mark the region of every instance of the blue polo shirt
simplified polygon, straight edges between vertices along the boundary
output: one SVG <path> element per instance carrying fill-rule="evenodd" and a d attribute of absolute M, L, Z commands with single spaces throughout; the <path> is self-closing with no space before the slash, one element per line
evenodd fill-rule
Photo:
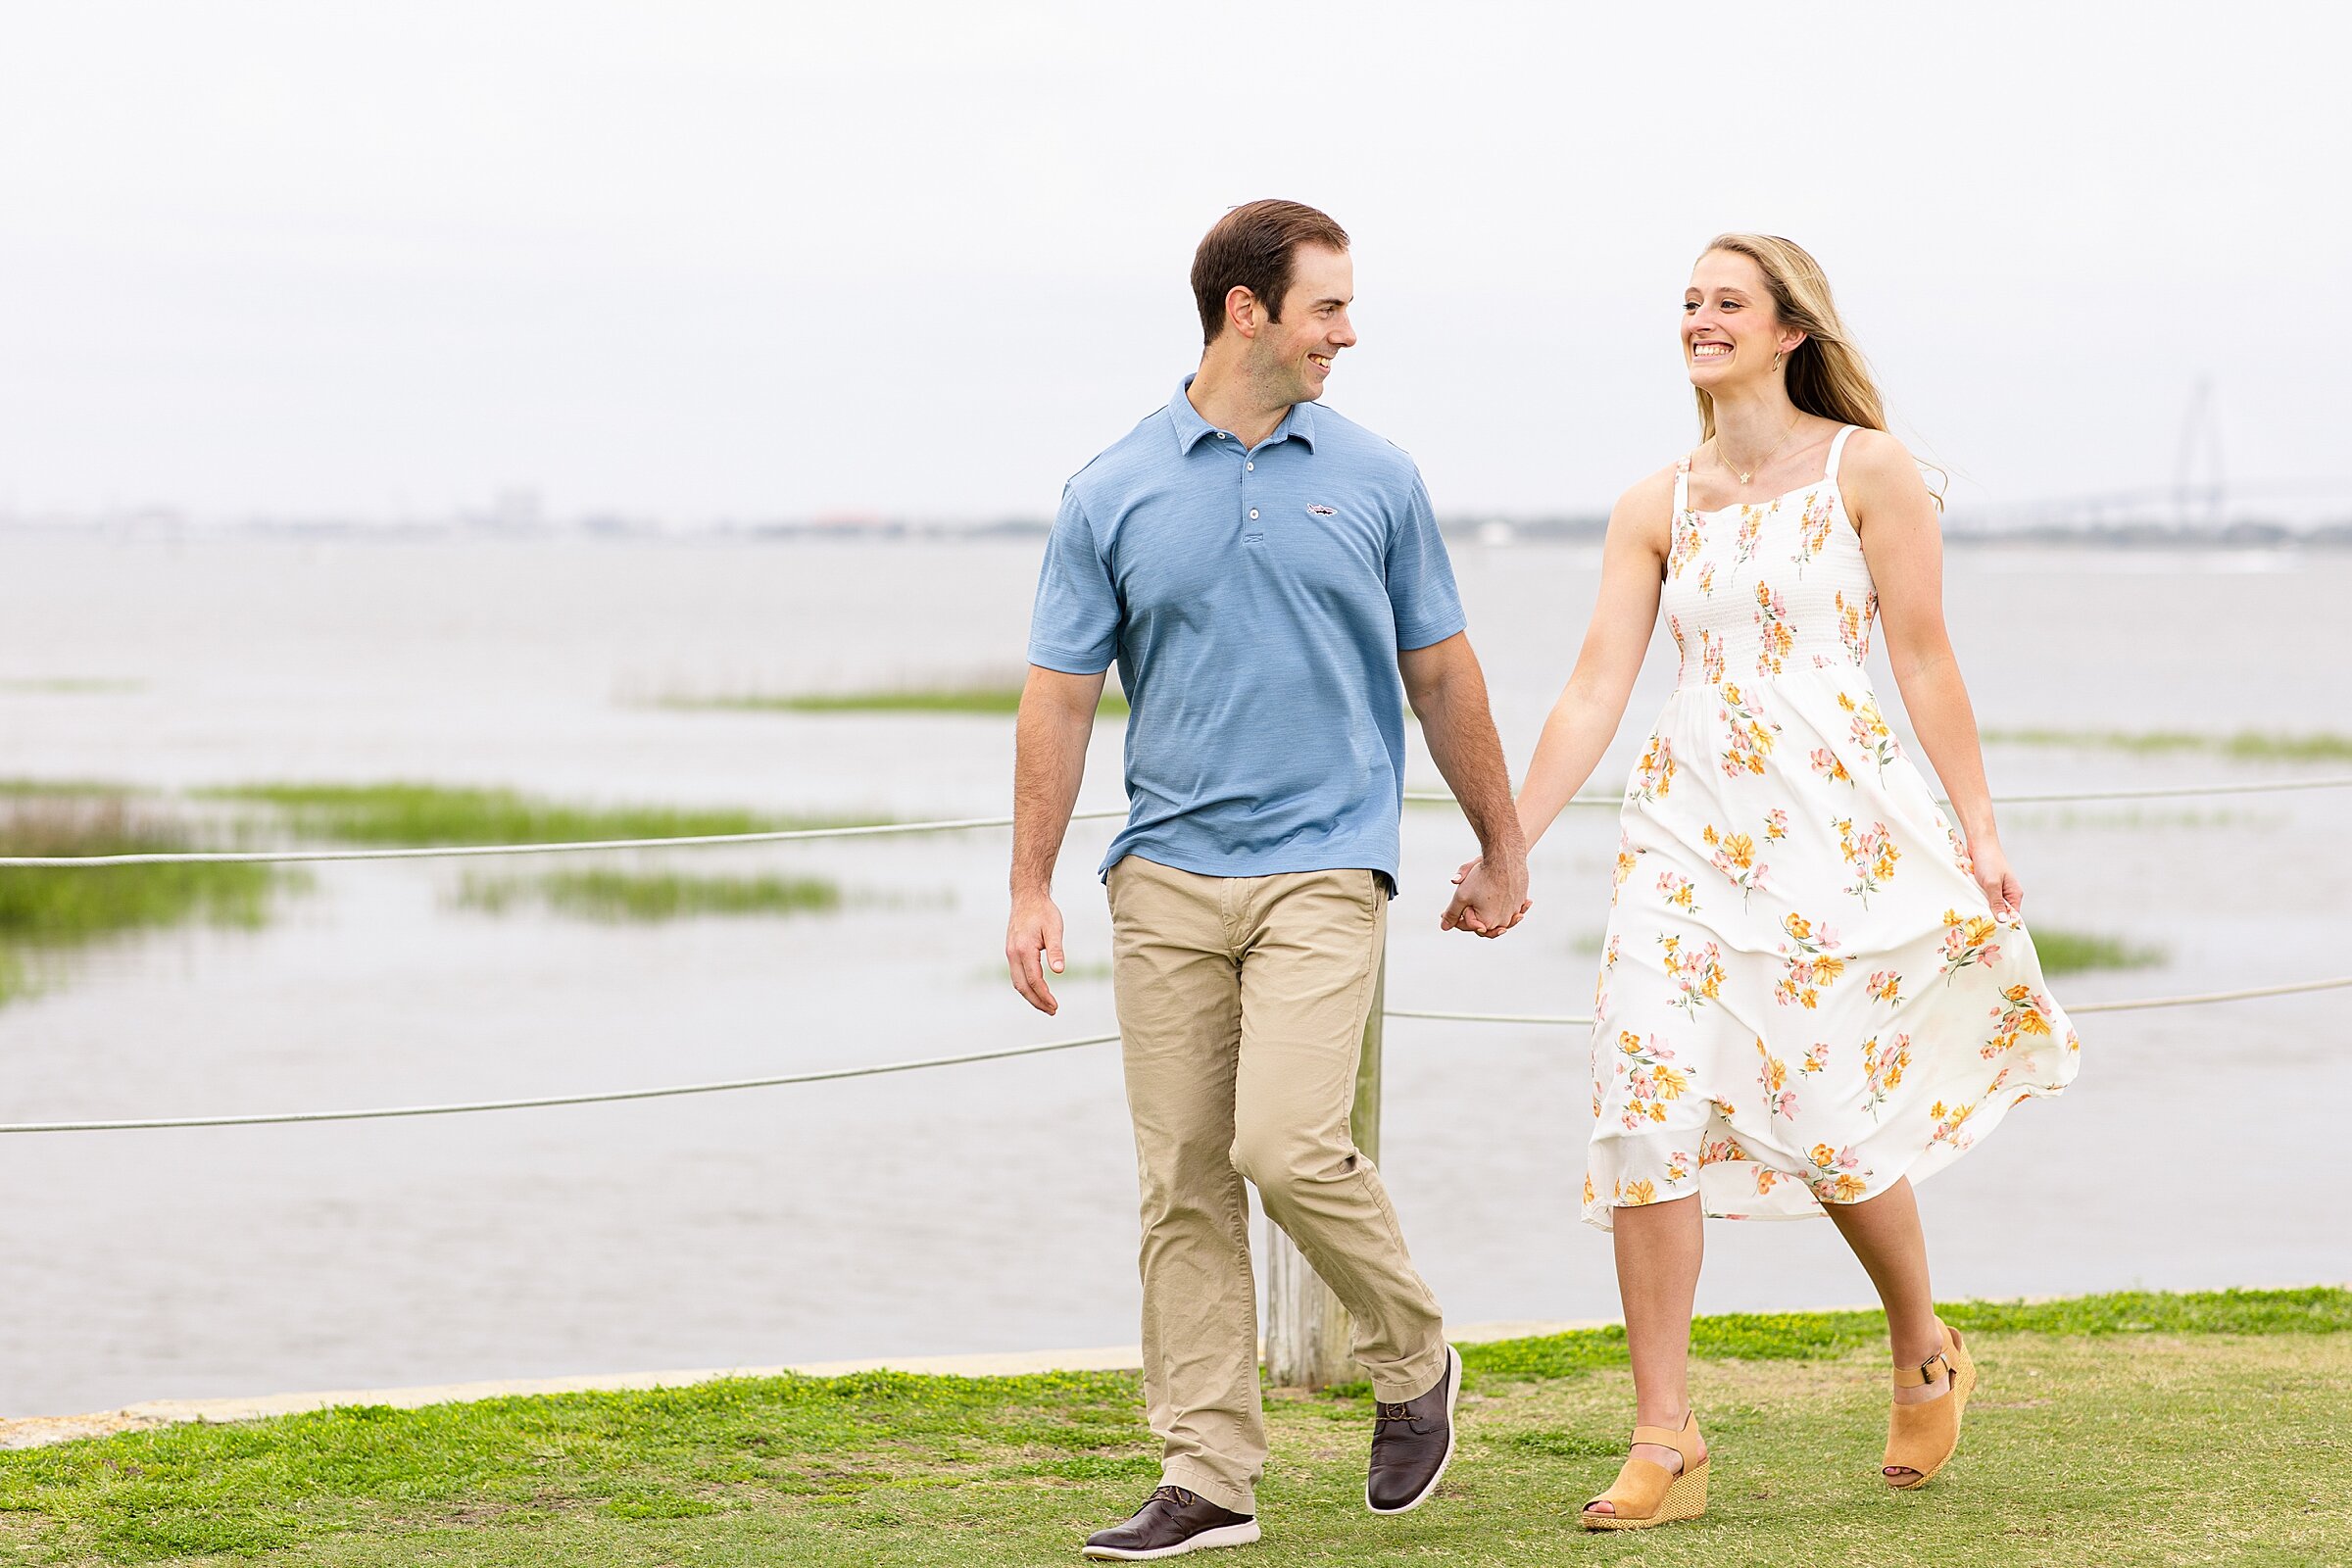
<path fill-rule="evenodd" d="M 1068 481 L 1041 569 L 1027 658 L 1034 664 L 1069 673 L 1096 674 L 1115 661 L 1132 710 L 1124 742 L 1129 819 L 1104 856 L 1102 872 L 1129 854 L 1195 873 L 1233 877 L 1360 866 L 1396 880 L 1404 740 L 1397 653 L 1437 643 L 1465 629 L 1459 597 L 1424 484 L 1407 454 L 1326 408 L 1302 402 L 1255 448 L 1206 423 L 1187 398 L 1188 376 L 1176 396 Z"/>

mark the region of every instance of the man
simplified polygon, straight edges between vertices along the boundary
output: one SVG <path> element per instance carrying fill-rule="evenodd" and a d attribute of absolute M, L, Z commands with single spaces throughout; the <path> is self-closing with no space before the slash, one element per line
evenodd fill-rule
<path fill-rule="evenodd" d="M 1253 1492 L 1265 1459 L 1245 1179 L 1349 1311 L 1378 1403 L 1365 1497 L 1374 1512 L 1405 1512 L 1433 1493 L 1450 1455 L 1460 1371 L 1432 1294 L 1413 1268 L 1377 1171 L 1351 1141 L 1348 1110 L 1397 867 L 1404 737 L 1398 679 L 1483 846 L 1443 924 L 1497 936 L 1525 913 L 1526 859 L 1505 767 L 1446 553 L 1415 466 L 1400 450 L 1315 406 L 1339 354 L 1355 343 L 1348 236 L 1318 210 L 1263 200 L 1232 210 L 1201 241 L 1191 275 L 1206 340 L 1200 367 L 1171 399 L 1067 484 L 1040 576 L 1018 729 L 1008 958 L 1016 990 L 1043 1012 L 1058 1009 L 1046 972 L 1063 969 L 1063 925 L 1050 888 L 1107 667 L 1116 658 L 1131 710 L 1124 757 L 1131 814 L 1102 862 L 1113 919 L 1113 979 L 1142 1191 L 1143 1341 L 1149 1421 L 1164 1445 L 1162 1485 L 1128 1522 L 1089 1538 L 1088 1557 L 1145 1559 L 1258 1540 Z"/>

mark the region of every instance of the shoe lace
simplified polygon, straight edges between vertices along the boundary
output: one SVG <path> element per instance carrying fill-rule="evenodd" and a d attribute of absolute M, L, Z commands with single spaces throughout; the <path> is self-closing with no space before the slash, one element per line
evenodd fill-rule
<path fill-rule="evenodd" d="M 1164 1485 L 1154 1490 L 1149 1501 L 1168 1500 L 1182 1506 L 1190 1506 L 1199 1500 L 1198 1495 L 1190 1491 L 1174 1485 Z"/>
<path fill-rule="evenodd" d="M 1411 1422 L 1417 1419 L 1406 1401 L 1376 1401 L 1376 1422 Z"/>

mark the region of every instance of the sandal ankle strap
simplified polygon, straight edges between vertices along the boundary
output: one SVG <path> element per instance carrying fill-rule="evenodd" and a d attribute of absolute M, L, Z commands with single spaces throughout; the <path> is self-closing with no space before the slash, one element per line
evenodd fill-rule
<path fill-rule="evenodd" d="M 1652 1445 L 1673 1449 L 1689 1463 L 1691 1459 L 1695 1434 L 1695 1411 L 1687 1412 L 1680 1429 L 1670 1429 L 1653 1425 L 1637 1425 L 1633 1430 L 1632 1443 L 1636 1445 Z"/>
<path fill-rule="evenodd" d="M 1953 1369 L 1947 1353 L 1939 1351 L 1915 1367 L 1897 1366 L 1892 1371 L 1893 1386 L 1899 1389 L 1934 1385 L 1936 1380 L 1936 1368 L 1940 1367 L 1943 1376 L 1948 1379 L 1953 1375 Z"/>

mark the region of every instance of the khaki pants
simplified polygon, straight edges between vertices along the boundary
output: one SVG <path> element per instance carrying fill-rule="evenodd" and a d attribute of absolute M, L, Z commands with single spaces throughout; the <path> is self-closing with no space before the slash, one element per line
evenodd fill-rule
<path fill-rule="evenodd" d="M 1373 1164 L 1352 1144 L 1349 1119 L 1360 1048 L 1385 930 L 1387 895 L 1372 870 L 1348 869 L 1230 879 L 1188 873 L 1129 855 L 1109 871 L 1115 992 L 1141 1187 L 1144 1362 L 1149 1425 L 1164 1441 L 1163 1480 L 1250 1514 L 1267 1451 L 1258 1388 L 1258 1337 L 1244 1177 L 1353 1318 L 1356 1354 L 1382 1399 L 1410 1399 L 1437 1384 L 1446 1357 L 1439 1305 L 1409 1260 L 1393 1208 Z"/>

